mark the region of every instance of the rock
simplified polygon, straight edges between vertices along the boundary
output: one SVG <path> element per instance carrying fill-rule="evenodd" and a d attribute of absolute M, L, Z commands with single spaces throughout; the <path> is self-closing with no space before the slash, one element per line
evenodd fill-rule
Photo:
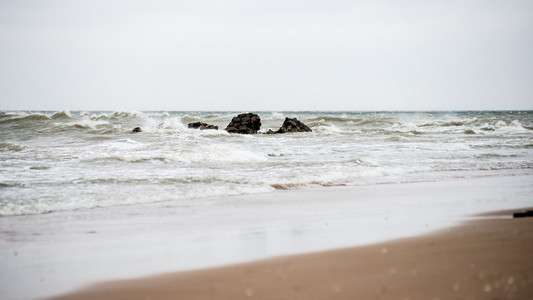
<path fill-rule="evenodd" d="M 136 127 L 131 131 L 134 133 L 142 132 L 142 129 L 140 127 Z"/>
<path fill-rule="evenodd" d="M 225 129 L 227 131 L 230 133 L 251 134 L 256 134 L 260 129 L 261 125 L 261 121 L 260 117 L 256 114 L 252 113 L 242 113 L 232 119 Z"/>
<path fill-rule="evenodd" d="M 531 210 L 526 210 L 528 211 L 524 211 L 514 212 L 513 214 L 513 218 L 531 217 L 533 217 L 533 211 Z"/>
<path fill-rule="evenodd" d="M 300 132 L 313 132 L 311 131 L 313 130 L 303 123 L 299 121 L 295 118 L 288 118 L 287 116 L 284 122 L 281 127 L 276 133 L 281 133 Z"/>
<path fill-rule="evenodd" d="M 190 123 L 188 124 L 188 128 L 204 130 L 209 129 L 218 130 L 218 126 L 213 125 L 201 122 L 193 122 L 195 123 Z"/>
<path fill-rule="evenodd" d="M 275 132 L 271 129 L 268 130 L 268 131 L 263 134 L 275 134 Z"/>

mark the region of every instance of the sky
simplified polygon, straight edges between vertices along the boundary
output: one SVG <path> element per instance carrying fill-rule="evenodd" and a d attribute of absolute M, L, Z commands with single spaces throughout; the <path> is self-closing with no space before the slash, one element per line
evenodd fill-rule
<path fill-rule="evenodd" d="M 334 0 L 226 0 L 162 0 L 48 1 L 0 0 L 0 110 L 18 110 L 205 111 L 221 110 L 244 111 L 339 110 L 533 110 L 533 0 L 447 0 L 443 1 L 413 0 L 364 0 L 356 1 Z"/>

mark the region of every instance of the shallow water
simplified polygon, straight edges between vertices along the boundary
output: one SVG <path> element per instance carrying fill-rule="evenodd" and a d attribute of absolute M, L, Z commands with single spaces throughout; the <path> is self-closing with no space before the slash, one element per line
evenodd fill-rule
<path fill-rule="evenodd" d="M 209 201 L 210 197 L 261 193 L 275 190 L 337 185 L 370 185 L 382 183 L 431 181 L 467 177 L 481 170 L 486 177 L 492 171 L 510 170 L 517 175 L 533 168 L 533 112 L 259 112 L 263 125 L 260 131 L 277 130 L 286 117 L 296 117 L 312 128 L 313 132 L 278 135 L 247 135 L 229 134 L 223 130 L 236 112 L 39 112 L 0 111 L 0 216 L 48 213 L 46 212 L 167 201 L 187 205 L 193 201 Z M 199 121 L 219 125 L 219 131 L 188 129 L 186 124 Z M 132 128 L 140 126 L 144 132 L 132 134 Z"/>

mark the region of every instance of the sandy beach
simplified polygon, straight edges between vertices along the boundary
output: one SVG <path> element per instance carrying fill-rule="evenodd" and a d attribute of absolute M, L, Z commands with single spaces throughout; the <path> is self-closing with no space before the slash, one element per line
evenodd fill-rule
<path fill-rule="evenodd" d="M 53 297 L 126 298 L 234 299 L 251 297 L 263 299 L 328 299 L 338 297 L 366 299 L 381 298 L 408 299 L 507 299 L 508 295 L 522 300 L 531 288 L 532 219 L 510 219 L 510 213 L 479 217 L 483 213 L 531 207 L 532 175 L 508 175 L 503 172 L 498 176 L 465 178 L 426 182 L 284 190 L 268 193 L 192 201 L 186 205 L 171 202 L 92 209 L 0 218 L 0 294 L 7 299 L 39 299 Z"/>
<path fill-rule="evenodd" d="M 308 254 L 282 257 L 225 267 L 163 275 L 138 279 L 103 283 L 56 299 L 531 299 L 533 291 L 533 218 L 513 219 L 511 210 L 491 214 L 485 219 L 472 221 L 425 236 L 380 243 L 374 245 Z"/>

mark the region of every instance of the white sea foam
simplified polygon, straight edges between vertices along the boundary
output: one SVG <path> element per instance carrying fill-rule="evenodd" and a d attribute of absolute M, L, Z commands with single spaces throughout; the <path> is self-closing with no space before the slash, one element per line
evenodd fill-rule
<path fill-rule="evenodd" d="M 326 134 L 336 134 L 344 132 L 343 130 L 332 124 L 328 124 L 324 122 L 324 124 L 321 124 L 313 127 L 315 132 Z"/>
<path fill-rule="evenodd" d="M 144 116 L 145 114 L 141 112 L 137 111 L 115 111 L 109 116 L 112 118 L 116 118 L 118 119 L 123 118 L 127 118 Z"/>
<path fill-rule="evenodd" d="M 272 112 L 270 116 L 271 119 L 276 120 L 283 120 L 285 119 L 285 115 L 282 113 L 276 112 Z"/>
<path fill-rule="evenodd" d="M 150 117 L 143 117 L 143 123 L 141 126 L 143 129 L 143 131 L 147 131 L 149 132 L 165 130 L 167 131 L 171 130 L 172 131 L 184 131 L 186 128 L 182 121 L 180 117 L 165 117 L 162 119 L 157 119 Z"/>
<path fill-rule="evenodd" d="M 211 144 L 213 145 L 203 146 L 191 153 L 192 161 L 207 161 L 215 163 L 232 163 L 236 162 L 241 163 L 248 163 L 261 162 L 266 161 L 267 158 L 260 152 L 254 151 L 250 149 L 235 149 L 232 145 L 228 144 Z"/>

